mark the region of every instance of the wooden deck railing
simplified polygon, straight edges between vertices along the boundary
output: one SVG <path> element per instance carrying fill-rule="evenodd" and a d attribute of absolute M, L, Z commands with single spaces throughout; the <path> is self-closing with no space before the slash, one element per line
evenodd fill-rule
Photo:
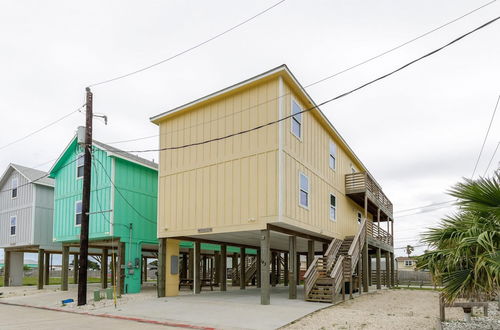
<path fill-rule="evenodd" d="M 338 239 L 333 239 L 328 248 L 324 256 L 326 259 L 326 272 L 330 272 L 332 269 L 334 265 L 335 261 L 337 257 L 337 254 L 341 246 L 343 241 Z"/>
<path fill-rule="evenodd" d="M 367 235 L 385 243 L 389 245 L 392 245 L 392 235 L 391 235 L 386 231 L 381 228 L 370 220 L 369 221 L 368 219 L 366 228 L 367 232 Z"/>
<path fill-rule="evenodd" d="M 304 283 L 305 297 L 308 297 L 311 291 L 314 286 L 320 275 L 319 271 L 319 267 L 318 260 L 319 262 L 319 257 L 315 257 L 304 275 Z"/>
<path fill-rule="evenodd" d="M 348 254 L 351 258 L 351 269 L 355 268 L 360 256 L 361 250 L 362 249 L 365 242 L 365 236 L 367 228 L 367 223 L 370 222 L 366 219 L 363 219 L 361 223 L 358 231 L 349 249 Z"/>
<path fill-rule="evenodd" d="M 383 192 L 381 188 L 371 176 L 366 172 L 355 172 L 357 173 L 346 174 L 345 180 L 346 188 L 346 194 L 352 194 L 356 193 L 365 192 L 369 193 L 370 197 L 386 212 L 391 216 L 393 212 L 393 206 L 391 202 Z"/>

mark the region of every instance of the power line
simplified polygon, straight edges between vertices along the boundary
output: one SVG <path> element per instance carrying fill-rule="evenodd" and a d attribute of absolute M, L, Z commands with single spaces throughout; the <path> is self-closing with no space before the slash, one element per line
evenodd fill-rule
<path fill-rule="evenodd" d="M 451 200 L 449 201 L 442 202 L 436 203 L 434 203 L 423 206 L 406 209 L 396 211 L 395 213 L 401 213 L 405 212 L 419 209 L 423 209 L 439 205 L 447 204 L 450 203 L 455 202 L 455 200 Z"/>
<path fill-rule="evenodd" d="M 423 210 L 419 212 L 416 212 L 399 216 L 394 216 L 397 217 L 399 220 L 399 218 L 403 218 L 406 217 L 420 214 L 425 213 L 427 213 L 442 209 L 452 207 L 455 205 L 446 205 L 444 206 L 443 206 L 435 208 L 428 210 Z"/>
<path fill-rule="evenodd" d="M 474 168 L 473 172 L 471 176 L 471 180 L 473 178 L 475 173 L 480 159 L 486 142 L 488 136 L 490 131 L 491 126 L 493 122 L 496 112 L 500 99 L 500 95 L 499 95 L 491 118 L 490 121 L 486 134 L 484 138 L 482 146 L 476 162 Z"/>
<path fill-rule="evenodd" d="M 267 127 L 303 113 L 305 113 L 315 109 L 319 109 L 320 106 L 324 105 L 349 95 L 370 85 L 386 78 L 430 56 L 435 54 L 457 42 L 475 32 L 495 22 L 500 19 L 500 16 L 499 16 L 466 33 L 444 45 L 426 54 L 415 59 L 392 71 L 348 91 L 327 100 L 319 104 L 296 113 L 288 115 L 282 118 L 245 130 L 219 137 L 198 142 L 177 146 L 154 149 L 140 150 L 120 151 L 122 152 L 137 153 L 161 151 L 172 150 L 176 150 L 201 145 L 226 139 L 240 135 Z"/>
<path fill-rule="evenodd" d="M 47 128 L 61 121 L 75 113 L 80 111 L 82 107 L 86 106 L 85 105 L 85 104 L 73 111 L 46 125 L 20 138 L 0 147 L 0 151 L 14 144 L 24 140 Z"/>
<path fill-rule="evenodd" d="M 486 176 L 487 173 L 494 158 L 497 152 L 500 145 L 500 141 L 499 141 L 490 160 L 485 171 L 483 175 L 483 177 Z"/>
<path fill-rule="evenodd" d="M 394 51 L 403 47 L 426 36 L 443 28 L 461 19 L 466 17 L 479 10 L 496 2 L 496 0 L 494 0 L 487 3 L 452 20 L 448 22 L 430 30 L 410 40 L 396 46 L 381 53 L 352 66 L 326 77 L 318 81 L 312 83 L 306 86 L 305 88 L 312 86 L 329 79 L 367 63 L 372 61 Z"/>
<path fill-rule="evenodd" d="M 109 79 L 89 85 L 88 87 L 92 87 L 100 85 L 109 83 L 117 80 L 125 78 L 130 76 L 147 70 L 162 64 L 182 55 L 187 53 L 200 47 L 230 32 L 251 21 L 267 12 L 276 7 L 287 0 L 282 0 L 269 7 L 247 19 L 235 25 L 224 31 L 219 33 L 204 41 L 197 44 L 178 53 L 167 58 L 152 64 L 128 73 Z"/>
<path fill-rule="evenodd" d="M 103 171 L 108 178 L 111 184 L 114 188 L 120 195 L 127 204 L 142 218 L 148 222 L 156 226 L 158 224 L 157 223 L 149 219 L 140 213 L 126 198 L 114 183 L 103 164 L 102 163 L 97 157 L 93 157 L 100 165 L 103 170 Z M 117 152 L 116 150 L 113 152 Z"/>
<path fill-rule="evenodd" d="M 410 40 L 385 51 L 350 67 L 344 69 L 321 79 L 304 86 L 304 90 L 315 85 L 321 83 L 351 70 L 374 60 L 405 46 L 428 35 L 445 27 L 461 19 L 466 17 L 479 10 L 496 2 L 498 0 L 493 0 L 448 22 L 418 36 Z M 290 92 L 269 100 L 243 109 L 237 112 L 219 117 L 205 122 L 199 123 L 179 129 L 171 131 L 163 135 L 171 134 L 180 131 L 195 127 L 201 125 L 220 120 L 251 109 L 274 101 L 290 95 Z M 115 144 L 139 141 L 157 137 L 161 135 L 159 133 L 154 135 L 119 141 L 107 142 L 107 144 Z"/>

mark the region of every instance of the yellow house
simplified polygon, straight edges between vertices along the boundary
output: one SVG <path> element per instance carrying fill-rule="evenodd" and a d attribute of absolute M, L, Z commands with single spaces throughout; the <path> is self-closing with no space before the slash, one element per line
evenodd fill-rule
<path fill-rule="evenodd" d="M 415 271 L 417 262 L 415 257 L 398 257 L 395 259 L 397 264 L 396 266 L 396 270 L 401 271 Z"/>
<path fill-rule="evenodd" d="M 392 204 L 367 169 L 286 66 L 282 65 L 259 75 L 151 118 L 152 122 L 159 126 L 160 145 L 158 213 L 158 236 L 160 240 L 159 295 L 177 295 L 180 280 L 177 269 L 178 240 L 194 240 L 194 292 L 199 293 L 203 280 L 200 276 L 200 243 L 220 244 L 222 258 L 217 268 L 223 273 L 220 290 L 226 290 L 226 245 L 240 246 L 239 265 L 240 288 L 244 289 L 248 283 L 244 280 L 249 261 L 244 248 L 256 248 L 256 286 L 260 287 L 262 305 L 270 302 L 270 286 L 279 282 L 281 270 L 284 274 L 284 284 L 289 286 L 289 298 L 296 298 L 301 254 L 307 258 L 304 298 L 310 300 L 331 301 L 333 296 L 347 288 L 351 294 L 362 282 L 364 291 L 368 290 L 368 262 L 371 255 L 375 255 L 379 261 L 382 254 L 389 260 L 387 267 L 393 266 Z"/>

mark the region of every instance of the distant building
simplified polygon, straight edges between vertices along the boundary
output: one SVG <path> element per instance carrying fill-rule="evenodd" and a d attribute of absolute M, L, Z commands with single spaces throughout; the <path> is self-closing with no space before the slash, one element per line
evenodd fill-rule
<path fill-rule="evenodd" d="M 396 260 L 396 269 L 399 271 L 414 271 L 416 270 L 416 266 L 417 260 L 416 262 L 416 257 L 398 257 L 394 260 Z"/>

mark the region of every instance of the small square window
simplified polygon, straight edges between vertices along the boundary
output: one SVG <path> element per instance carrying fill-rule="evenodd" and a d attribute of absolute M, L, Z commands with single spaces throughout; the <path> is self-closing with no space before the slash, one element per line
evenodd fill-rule
<path fill-rule="evenodd" d="M 361 212 L 357 212 L 357 218 L 358 224 L 361 224 L 362 220 L 362 214 Z"/>
<path fill-rule="evenodd" d="M 82 201 L 77 201 L 75 204 L 75 226 L 80 226 L 82 222 Z"/>
<path fill-rule="evenodd" d="M 293 99 L 292 101 L 292 115 L 294 115 L 291 119 L 291 130 L 294 135 L 300 139 L 301 138 L 302 128 L 301 130 L 302 122 L 302 110 L 298 104 Z"/>
<path fill-rule="evenodd" d="M 336 146 L 334 142 L 330 142 L 329 149 L 329 164 L 330 168 L 335 170 L 336 168 Z"/>
<path fill-rule="evenodd" d="M 309 180 L 307 176 L 302 173 L 299 173 L 299 204 L 304 207 L 308 208 L 309 206 Z"/>
<path fill-rule="evenodd" d="M 16 235 L 17 223 L 17 218 L 16 216 L 12 216 L 11 218 L 10 216 L 10 234 L 11 236 L 15 236 Z"/>
<path fill-rule="evenodd" d="M 330 218 L 331 220 L 336 221 L 336 213 L 337 215 L 336 209 L 337 205 L 336 204 L 336 197 L 332 194 L 330 194 Z"/>
<path fill-rule="evenodd" d="M 11 198 L 16 198 L 18 195 L 18 180 L 17 178 L 13 178 L 11 184 Z"/>
<path fill-rule="evenodd" d="M 83 177 L 84 173 L 84 153 L 80 153 L 77 157 L 77 178 L 79 178 Z"/>

